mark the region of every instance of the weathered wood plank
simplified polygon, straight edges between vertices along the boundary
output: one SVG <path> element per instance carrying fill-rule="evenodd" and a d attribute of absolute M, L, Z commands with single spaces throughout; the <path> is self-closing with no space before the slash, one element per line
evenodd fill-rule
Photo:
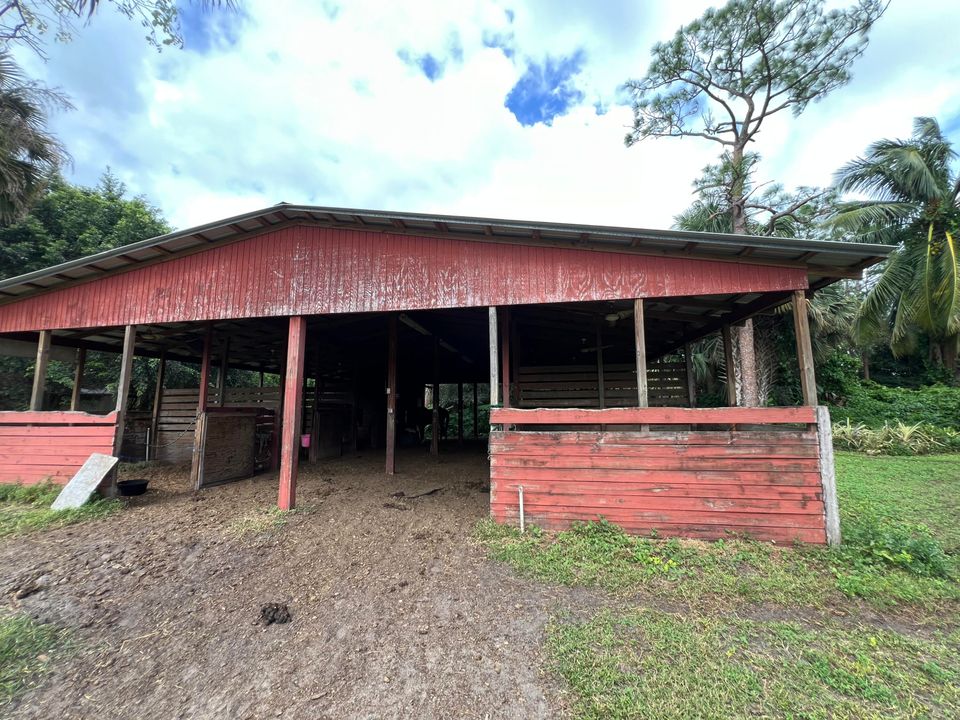
<path fill-rule="evenodd" d="M 634 408 L 582 409 L 534 409 L 496 408 L 491 411 L 491 422 L 497 423 L 521 425 L 548 424 L 628 424 L 775 424 L 798 423 L 811 424 L 815 422 L 815 412 L 813 407 L 776 407 L 748 408 L 736 407 L 732 408 Z"/>

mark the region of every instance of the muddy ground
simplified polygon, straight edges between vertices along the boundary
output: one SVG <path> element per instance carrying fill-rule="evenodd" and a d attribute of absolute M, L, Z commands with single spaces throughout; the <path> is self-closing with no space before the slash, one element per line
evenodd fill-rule
<path fill-rule="evenodd" d="M 301 467 L 297 512 L 272 530 L 266 510 L 277 501 L 275 474 L 193 493 L 183 472 L 144 470 L 137 475 L 151 478 L 149 494 L 128 501 L 129 507 L 106 520 L 0 541 L 0 587 L 11 607 L 71 630 L 76 649 L 53 663 L 51 676 L 12 706 L 13 718 L 509 718 L 547 718 L 562 714 L 562 693 L 543 667 L 539 649 L 548 616 L 557 610 L 592 606 L 588 592 L 554 588 L 521 579 L 487 559 L 471 539 L 473 525 L 488 512 L 486 449 L 477 448 L 448 452 L 438 464 L 419 449 L 406 450 L 399 458 L 400 475 L 384 477 L 380 454 L 353 456 Z M 287 604 L 293 619 L 289 623 L 264 625 L 259 618 L 265 603 Z M 393 493 L 417 494 L 436 488 L 441 491 L 415 499 L 393 498 Z"/>

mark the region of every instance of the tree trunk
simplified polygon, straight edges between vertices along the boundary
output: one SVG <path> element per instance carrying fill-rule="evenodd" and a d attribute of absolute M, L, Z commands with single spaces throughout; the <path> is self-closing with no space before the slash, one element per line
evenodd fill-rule
<path fill-rule="evenodd" d="M 942 345 L 942 358 L 944 367 L 953 374 L 953 380 L 954 384 L 960 384 L 960 366 L 958 366 L 958 342 L 960 342 L 960 336 L 954 336 L 945 340 Z"/>
<path fill-rule="evenodd" d="M 742 326 L 736 329 L 736 341 L 739 347 L 740 377 L 740 391 L 743 405 L 749 407 L 758 406 L 757 373 L 753 323 L 752 319 L 747 319 Z M 742 146 L 736 145 L 731 154 L 731 161 L 733 165 L 733 172 L 731 189 L 731 216 L 732 230 L 734 234 L 747 235 L 747 220 L 745 212 L 744 179 L 741 173 L 744 155 Z"/>
<path fill-rule="evenodd" d="M 869 351 L 864 349 L 861 353 L 861 357 L 863 380 L 866 381 L 870 381 L 870 370 Z"/>

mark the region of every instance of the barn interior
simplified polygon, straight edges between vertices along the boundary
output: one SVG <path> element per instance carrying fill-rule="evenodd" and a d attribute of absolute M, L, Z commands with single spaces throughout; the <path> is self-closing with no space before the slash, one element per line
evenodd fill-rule
<path fill-rule="evenodd" d="M 300 459 L 315 462 L 359 452 L 386 453 L 391 316 L 396 324 L 397 448 L 422 448 L 425 452 L 403 454 L 397 472 L 410 462 L 430 462 L 431 455 L 473 443 L 482 448 L 490 399 L 491 351 L 487 307 L 404 312 L 309 316 L 306 325 Z M 155 381 L 161 388 L 126 417 L 121 454 L 123 460 L 151 460 L 178 465 L 193 464 L 191 480 L 199 488 L 278 468 L 283 377 L 287 355 L 288 320 L 284 317 L 137 326 L 135 356 L 162 359 Z M 517 407 L 628 407 L 637 405 L 635 304 L 632 300 L 513 306 L 499 310 L 499 378 L 505 390 L 500 402 Z M 789 299 L 786 292 L 738 295 L 654 298 L 643 303 L 643 330 L 651 405 L 692 406 L 696 403 L 686 345 L 758 312 L 766 312 Z M 121 352 L 124 341 L 123 327 L 53 331 L 52 346 L 76 349 L 82 386 L 82 356 L 89 351 Z M 170 360 L 207 367 L 205 387 L 174 387 L 164 370 Z M 432 414 L 434 387 L 441 392 L 437 419 Z M 36 342 L 37 334 L 24 333 L 6 338 Z M 433 443 L 433 424 L 439 418 L 440 429 Z"/>

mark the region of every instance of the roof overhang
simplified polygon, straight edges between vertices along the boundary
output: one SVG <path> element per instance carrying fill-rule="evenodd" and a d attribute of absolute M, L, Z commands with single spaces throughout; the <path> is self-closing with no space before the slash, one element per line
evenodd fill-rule
<path fill-rule="evenodd" d="M 8 279 L 0 281 L 0 304 L 66 285 L 92 280 L 146 263 L 166 259 L 266 231 L 299 224 L 307 224 L 387 233 L 468 239 L 477 241 L 587 248 L 593 250 L 696 258 L 752 264 L 805 268 L 813 290 L 841 279 L 861 277 L 863 269 L 884 260 L 893 248 L 881 245 L 669 230 L 657 230 L 597 225 L 584 225 L 295 205 L 281 204 L 123 246 Z"/>

